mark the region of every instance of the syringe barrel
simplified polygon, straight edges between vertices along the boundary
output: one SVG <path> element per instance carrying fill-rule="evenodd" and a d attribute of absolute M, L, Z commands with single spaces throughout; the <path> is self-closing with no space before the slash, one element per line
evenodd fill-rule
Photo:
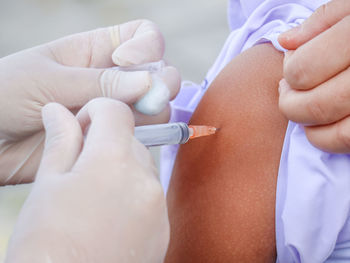
<path fill-rule="evenodd" d="M 168 145 L 179 144 L 183 144 L 187 142 L 189 138 L 189 129 L 186 123 L 178 122 L 176 123 L 160 124 L 154 125 L 140 126 L 135 128 L 135 136 L 140 142 L 149 147 L 153 146 Z"/>

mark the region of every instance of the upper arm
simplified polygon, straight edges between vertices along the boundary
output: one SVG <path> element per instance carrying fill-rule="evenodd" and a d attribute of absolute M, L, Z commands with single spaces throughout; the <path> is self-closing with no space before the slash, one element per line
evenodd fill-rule
<path fill-rule="evenodd" d="M 169 215 L 171 226 L 171 239 L 166 262 L 266 262 L 275 260 L 275 240 L 274 221 L 276 182 L 280 157 L 287 121 L 278 111 L 278 83 L 282 76 L 282 65 L 283 55 L 268 44 L 262 44 L 254 47 L 238 56 L 229 63 L 218 76 L 206 93 L 191 120 L 191 124 L 211 125 L 221 129 L 216 135 L 191 141 L 180 148 L 176 162 L 168 194 Z"/>

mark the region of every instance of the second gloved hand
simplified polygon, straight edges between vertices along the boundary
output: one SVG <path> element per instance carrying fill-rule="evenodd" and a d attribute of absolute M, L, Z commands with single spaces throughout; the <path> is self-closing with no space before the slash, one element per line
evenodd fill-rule
<path fill-rule="evenodd" d="M 131 71 L 119 70 L 115 67 L 128 67 L 141 64 L 145 64 L 162 60 L 164 52 L 164 40 L 156 25 L 146 20 L 138 20 L 129 23 L 70 36 L 30 49 L 0 59 L 0 185 L 22 183 L 32 181 L 37 170 L 42 153 L 44 136 L 41 117 L 41 108 L 49 102 L 58 102 L 74 113 L 90 100 L 97 97 L 108 97 L 120 100 L 131 106 L 145 96 L 150 90 L 153 84 L 151 72 L 147 70 Z M 180 75 L 174 67 L 165 66 L 156 72 L 156 77 L 168 88 L 167 99 L 175 98 L 180 86 Z M 169 108 L 165 107 L 163 111 L 154 116 L 145 115 L 134 110 L 135 120 L 138 125 L 150 123 L 166 122 L 169 117 Z M 162 101 L 161 106 L 167 106 L 166 102 Z"/>
<path fill-rule="evenodd" d="M 129 108 L 120 102 L 109 99 L 95 99 L 87 104 L 79 113 L 77 118 L 61 105 L 49 104 L 42 110 L 46 133 L 46 144 L 38 174 L 31 192 L 23 207 L 10 242 L 6 263 L 29 262 L 43 263 L 52 262 L 76 263 L 81 262 L 102 263 L 127 262 L 162 263 L 164 258 L 169 240 L 169 225 L 165 197 L 159 181 L 156 168 L 149 152 L 133 135 L 133 117 Z M 85 141 L 83 131 L 87 133 Z"/>

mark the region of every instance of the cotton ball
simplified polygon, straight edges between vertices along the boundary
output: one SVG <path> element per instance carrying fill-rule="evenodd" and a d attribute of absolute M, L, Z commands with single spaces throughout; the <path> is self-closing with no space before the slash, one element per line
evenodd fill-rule
<path fill-rule="evenodd" d="M 156 115 L 160 113 L 164 110 L 168 103 L 170 98 L 170 92 L 166 85 L 162 80 L 161 78 L 154 74 L 151 75 L 152 79 L 152 86 L 150 90 L 138 101 L 134 104 L 136 110 L 144 114 L 149 115 Z"/>

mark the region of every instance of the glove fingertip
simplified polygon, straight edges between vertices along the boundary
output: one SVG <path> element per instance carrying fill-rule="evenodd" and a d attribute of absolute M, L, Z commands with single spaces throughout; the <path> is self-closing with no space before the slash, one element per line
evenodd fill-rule
<path fill-rule="evenodd" d="M 113 52 L 112 56 L 112 60 L 115 65 L 122 66 L 126 66 L 123 64 L 125 64 L 123 60 L 120 58 L 118 50 L 119 50 L 118 48 Z"/>
<path fill-rule="evenodd" d="M 42 109 L 42 116 L 43 124 L 47 132 L 56 126 L 56 125 L 53 124 L 59 121 L 58 115 L 59 117 L 60 113 L 61 111 L 62 113 L 63 108 L 60 104 L 56 103 L 47 103 Z"/>

